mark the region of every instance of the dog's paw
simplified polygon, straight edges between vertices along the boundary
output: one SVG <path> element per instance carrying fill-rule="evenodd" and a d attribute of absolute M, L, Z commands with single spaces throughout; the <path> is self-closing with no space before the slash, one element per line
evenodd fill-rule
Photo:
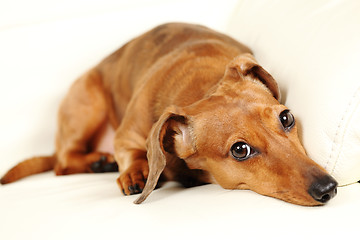
<path fill-rule="evenodd" d="M 111 155 L 101 155 L 99 160 L 95 162 L 92 163 L 90 167 L 92 172 L 96 173 L 113 172 L 117 172 L 118 170 L 118 166 Z"/>
<path fill-rule="evenodd" d="M 137 194 L 142 192 L 145 186 L 146 181 L 148 177 L 149 170 L 147 161 L 145 160 L 137 160 L 126 170 L 120 174 L 120 176 L 117 180 L 117 182 L 124 195 L 130 195 Z"/>

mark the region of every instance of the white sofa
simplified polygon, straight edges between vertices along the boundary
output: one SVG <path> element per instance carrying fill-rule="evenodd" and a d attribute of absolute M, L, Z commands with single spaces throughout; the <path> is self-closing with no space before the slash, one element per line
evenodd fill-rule
<path fill-rule="evenodd" d="M 33 155 L 50 154 L 54 151 L 54 140 L 57 108 L 68 87 L 75 78 L 130 39 L 158 24 L 171 21 L 193 22 L 203 24 L 230 35 L 252 48 L 257 59 L 278 81 L 283 95 L 282 102 L 292 109 L 300 126 L 300 134 L 309 155 L 327 169 L 339 182 L 338 195 L 324 207 L 301 207 L 263 196 L 250 191 L 230 191 L 214 185 L 185 189 L 174 183 L 170 183 L 152 193 L 144 204 L 136 205 L 132 203 L 136 196 L 123 197 L 115 184 L 117 173 L 101 174 L 86 174 L 56 177 L 51 172 L 33 176 L 10 185 L 0 186 L 0 239 L 227 239 L 319 239 L 334 238 L 357 239 L 358 225 L 356 217 L 360 214 L 360 186 L 357 182 L 360 178 L 360 86 L 358 65 L 360 61 L 360 2 L 356 0 L 339 0 L 335 1 L 317 0 L 298 1 L 276 0 L 203 1 L 183 0 L 131 1 L 101 0 L 2 0 L 0 4 L 0 77 L 1 85 L 0 104 L 1 108 L 0 129 L 0 175 L 22 159 Z"/>

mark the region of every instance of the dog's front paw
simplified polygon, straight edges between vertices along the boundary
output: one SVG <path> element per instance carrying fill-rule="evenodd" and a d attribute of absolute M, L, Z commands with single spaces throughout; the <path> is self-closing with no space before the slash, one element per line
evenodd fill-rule
<path fill-rule="evenodd" d="M 126 170 L 120 174 L 120 176 L 117 180 L 117 182 L 124 195 L 129 195 L 141 193 L 145 186 L 146 181 L 148 177 L 149 170 L 147 161 L 145 160 L 137 160 Z"/>
<path fill-rule="evenodd" d="M 90 167 L 92 172 L 96 173 L 111 172 L 117 172 L 118 170 L 118 166 L 111 155 L 101 155 L 101 156 L 98 161 L 92 163 Z"/>

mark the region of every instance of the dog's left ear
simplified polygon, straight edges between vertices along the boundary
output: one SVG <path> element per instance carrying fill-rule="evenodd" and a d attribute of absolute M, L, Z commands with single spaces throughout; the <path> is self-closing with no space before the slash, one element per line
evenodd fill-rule
<path fill-rule="evenodd" d="M 184 113 L 176 107 L 171 107 L 163 113 L 159 119 L 153 126 L 151 130 L 146 143 L 147 145 L 147 156 L 149 167 L 149 175 L 145 186 L 141 195 L 134 203 L 139 204 L 145 200 L 155 188 L 161 174 L 165 168 L 167 161 L 167 157 L 174 154 L 181 158 L 185 158 L 193 154 L 195 151 L 190 134 L 190 130 Z"/>
<path fill-rule="evenodd" d="M 261 82 L 270 90 L 276 100 L 280 101 L 280 92 L 277 84 L 273 77 L 257 63 L 254 57 L 250 53 L 246 53 L 238 56 L 231 62 L 228 65 L 226 69 L 225 76 L 229 78 L 239 79 L 243 76 L 249 76 L 259 80 Z"/>

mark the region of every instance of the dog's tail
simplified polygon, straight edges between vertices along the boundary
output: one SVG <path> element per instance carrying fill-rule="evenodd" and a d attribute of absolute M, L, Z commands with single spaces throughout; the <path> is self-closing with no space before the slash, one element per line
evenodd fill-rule
<path fill-rule="evenodd" d="M 20 179 L 31 175 L 48 171 L 53 169 L 56 162 L 56 155 L 52 155 L 54 156 L 48 156 L 34 157 L 23 161 L 18 164 L 11 169 L 1 178 L 0 183 L 3 184 L 11 183 Z"/>

